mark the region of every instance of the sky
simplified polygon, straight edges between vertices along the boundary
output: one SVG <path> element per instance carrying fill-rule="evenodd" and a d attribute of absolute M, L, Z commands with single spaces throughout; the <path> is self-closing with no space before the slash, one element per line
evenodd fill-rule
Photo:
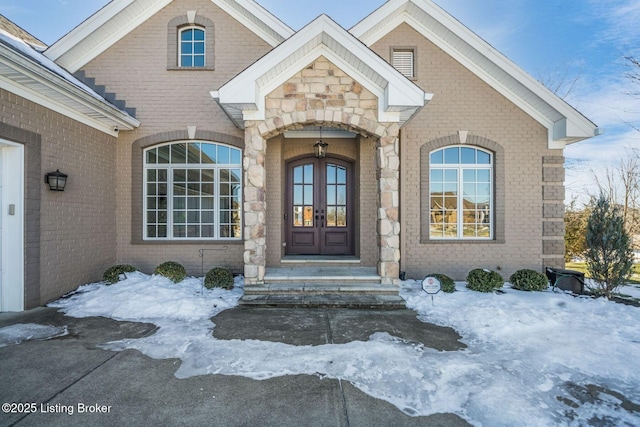
<path fill-rule="evenodd" d="M 155 324 L 159 329 L 150 336 L 98 344 L 99 348 L 115 351 L 134 349 L 154 359 L 181 359 L 174 374 L 178 379 L 206 375 L 231 375 L 260 380 L 291 375 L 310 375 L 346 381 L 375 398 L 387 401 L 409 416 L 424 416 L 439 413 L 455 413 L 473 425 L 496 426 L 580 426 L 595 418 L 607 421 L 607 425 L 640 425 L 640 413 L 626 407 L 621 396 L 634 403 L 640 402 L 640 372 L 637 368 L 640 310 L 636 307 L 553 291 L 533 292 L 518 291 L 505 284 L 500 294 L 472 292 L 461 282 L 456 283 L 456 293 L 427 295 L 416 280 L 402 282 L 400 294 L 420 321 L 456 329 L 467 348 L 454 351 L 438 351 L 419 342 L 406 340 L 399 329 L 395 336 L 385 332 L 374 332 L 369 338 L 340 344 L 300 345 L 254 339 L 220 339 L 215 337 L 215 316 L 222 311 L 236 307 L 243 292 L 243 279 L 236 276 L 233 290 L 202 289 L 202 278 L 189 277 L 177 284 L 161 276 L 151 276 L 135 272 L 113 285 L 97 283 L 83 286 L 73 295 L 49 304 L 74 318 L 101 316 L 114 319 Z M 67 334 L 67 328 L 33 324 L 19 324 L 0 329 L 0 345 L 17 345 L 29 339 L 45 339 Z M 593 399 L 581 399 L 592 383 L 600 388 Z M 640 289 L 627 286 L 621 291 L 639 297 Z"/>
<path fill-rule="evenodd" d="M 624 59 L 626 55 L 640 56 L 640 0 L 435 0 L 436 3 L 538 80 L 549 82 L 551 87 L 566 82 L 558 93 L 568 102 L 604 130 L 604 135 L 569 146 L 565 151 L 567 162 L 567 200 L 593 191 L 593 173 L 618 164 L 628 155 L 631 148 L 640 147 L 640 131 L 634 129 L 630 124 L 640 129 L 640 95 L 632 96 L 632 92 L 640 93 L 640 84 L 634 84 L 624 75 L 632 70 Z M 53 43 L 106 4 L 108 0 L 0 0 L 0 12 L 47 44 Z M 348 29 L 383 4 L 385 0 L 257 0 L 260 4 L 294 29 L 299 29 L 320 14 L 325 13 Z"/>

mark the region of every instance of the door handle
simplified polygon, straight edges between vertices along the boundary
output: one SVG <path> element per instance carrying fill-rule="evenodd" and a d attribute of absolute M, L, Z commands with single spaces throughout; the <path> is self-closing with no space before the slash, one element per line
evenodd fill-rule
<path fill-rule="evenodd" d="M 325 216 L 323 215 L 321 215 L 320 227 L 322 228 L 324 226 L 324 222 Z"/>

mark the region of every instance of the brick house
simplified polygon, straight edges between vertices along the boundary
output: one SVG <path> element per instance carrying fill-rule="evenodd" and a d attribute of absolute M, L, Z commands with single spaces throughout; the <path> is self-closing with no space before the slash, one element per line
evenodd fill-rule
<path fill-rule="evenodd" d="M 60 93 L 38 89 L 40 98 L 21 86 L 30 84 L 2 68 L 0 142 L 3 146 L 3 177 L 22 171 L 24 181 L 3 186 L 3 225 L 9 202 L 23 218 L 21 244 L 3 235 L 3 270 L 14 263 L 6 253 L 24 253 L 21 284 L 23 304 L 19 309 L 40 305 L 83 283 L 99 279 L 102 270 L 116 263 L 131 263 L 147 273 L 166 259 L 182 262 L 190 274 L 199 275 L 203 266 L 223 265 L 245 274 L 245 293 L 270 281 L 269 269 L 292 265 L 371 268 L 382 285 L 396 287 L 401 271 L 416 279 L 434 271 L 462 280 L 472 267 L 499 269 L 505 277 L 518 269 L 563 265 L 564 146 L 597 135 L 596 126 L 429 0 L 390 0 L 348 31 L 323 14 L 296 33 L 252 0 L 114 0 L 41 54 L 67 72 L 98 109 L 59 101 Z M 65 192 L 51 192 L 41 180 L 44 173 L 58 169 L 70 175 Z M 16 199 L 4 195 L 15 187 Z"/>

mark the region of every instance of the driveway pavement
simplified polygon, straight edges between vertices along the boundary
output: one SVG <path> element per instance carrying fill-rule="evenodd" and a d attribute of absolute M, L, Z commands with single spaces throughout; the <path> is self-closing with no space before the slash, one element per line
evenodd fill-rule
<path fill-rule="evenodd" d="M 21 313 L 0 313 L 0 327 L 23 323 L 59 326 L 68 325 L 69 335 L 42 341 L 29 341 L 0 348 L 0 403 L 23 403 L 22 413 L 0 413 L 0 426 L 108 426 L 118 425 L 155 426 L 191 425 L 226 426 L 368 426 L 469 426 L 466 422 L 455 414 L 438 414 L 427 417 L 409 417 L 390 404 L 367 395 L 348 382 L 305 375 L 281 377 L 260 381 L 235 376 L 209 375 L 178 379 L 174 375 L 180 359 L 154 360 L 135 350 L 112 352 L 97 347 L 100 343 L 127 338 L 138 338 L 155 333 L 155 325 L 117 321 L 97 317 L 78 319 L 66 316 L 51 308 L 39 308 Z M 221 339 L 258 339 L 300 345 L 315 345 L 365 340 L 374 332 L 385 332 L 441 350 L 455 350 L 463 347 L 455 330 L 419 322 L 412 310 L 378 311 L 338 309 L 287 309 L 238 307 L 215 316 L 214 337 Z"/>

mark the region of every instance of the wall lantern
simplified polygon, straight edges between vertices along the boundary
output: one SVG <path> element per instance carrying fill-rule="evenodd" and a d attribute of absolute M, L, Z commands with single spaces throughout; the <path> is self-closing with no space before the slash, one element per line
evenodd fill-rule
<path fill-rule="evenodd" d="M 318 141 L 314 144 L 314 149 L 315 157 L 319 158 L 323 158 L 326 156 L 327 152 L 327 148 L 329 144 L 323 141 L 321 135 L 322 131 L 322 127 L 320 127 L 320 137 Z"/>
<path fill-rule="evenodd" d="M 60 172 L 59 169 L 54 172 L 50 172 L 45 175 L 45 181 L 49 186 L 50 191 L 64 191 L 68 175 Z"/>

